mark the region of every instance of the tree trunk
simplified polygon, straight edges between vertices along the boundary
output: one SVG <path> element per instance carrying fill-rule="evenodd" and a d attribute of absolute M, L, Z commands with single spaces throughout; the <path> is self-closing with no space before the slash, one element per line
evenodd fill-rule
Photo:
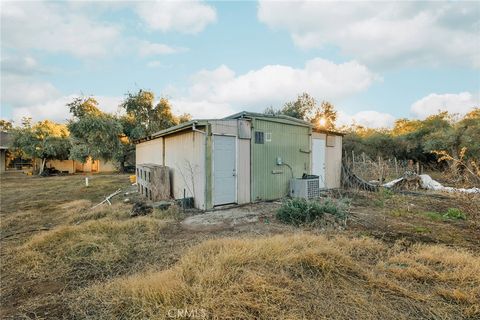
<path fill-rule="evenodd" d="M 40 168 L 39 169 L 39 175 L 43 175 L 41 174 L 43 173 L 46 162 L 46 158 L 43 158 L 41 164 Z"/>

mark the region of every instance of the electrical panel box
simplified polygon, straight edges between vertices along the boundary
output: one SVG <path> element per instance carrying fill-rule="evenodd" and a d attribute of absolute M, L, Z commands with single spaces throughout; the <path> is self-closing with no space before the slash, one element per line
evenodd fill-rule
<path fill-rule="evenodd" d="M 290 196 L 298 198 L 311 199 L 319 197 L 320 193 L 319 182 L 319 178 L 314 178 L 306 179 L 299 178 L 295 179 L 290 179 Z"/>
<path fill-rule="evenodd" d="M 239 119 L 237 123 L 238 123 L 238 138 L 241 139 L 251 139 L 251 123 L 249 122 L 251 121 Z"/>

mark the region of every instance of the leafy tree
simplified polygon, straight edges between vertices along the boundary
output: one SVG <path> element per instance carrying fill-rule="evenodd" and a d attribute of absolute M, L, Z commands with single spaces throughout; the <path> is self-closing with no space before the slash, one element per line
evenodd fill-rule
<path fill-rule="evenodd" d="M 82 97 L 77 97 L 71 102 L 67 104 L 68 107 L 73 116 L 79 118 L 83 117 L 87 115 L 98 116 L 102 114 L 98 106 L 98 103 L 95 98 L 91 97 L 86 98 Z"/>
<path fill-rule="evenodd" d="M 323 101 L 320 107 L 316 107 L 313 116 L 309 119 L 312 124 L 317 128 L 321 129 L 334 130 L 335 128 L 335 124 L 337 117 L 337 112 L 332 104 L 327 101 Z"/>
<path fill-rule="evenodd" d="M 172 112 L 170 103 L 167 98 L 161 98 L 159 102 L 154 106 L 154 94 L 149 91 L 140 90 L 136 94 L 128 93 L 126 99 L 119 105 L 126 110 L 127 117 L 123 120 L 128 122 L 128 128 L 125 133 L 132 139 L 136 139 L 147 136 L 159 131 L 170 127 L 182 122 L 190 120 L 190 115 L 184 114 L 177 118 Z"/>
<path fill-rule="evenodd" d="M 264 114 L 277 115 L 281 114 L 304 120 L 312 123 L 317 128 L 332 130 L 335 128 L 335 122 L 337 118 L 337 113 L 331 103 L 324 101 L 318 107 L 316 100 L 307 93 L 300 94 L 295 101 L 288 102 L 279 110 L 272 107 L 265 109 Z"/>
<path fill-rule="evenodd" d="M 67 129 L 64 125 L 54 123 L 48 120 L 42 121 L 32 125 L 30 118 L 24 118 L 22 121 L 22 127 L 12 129 L 12 143 L 11 147 L 20 151 L 25 155 L 33 159 L 41 159 L 41 164 L 39 170 L 39 174 L 42 174 L 47 160 L 55 159 L 64 160 L 68 159 L 69 153 L 71 146 L 69 138 L 69 133 Z"/>
<path fill-rule="evenodd" d="M 0 119 L 0 131 L 9 131 L 13 129 L 13 125 L 12 122 L 6 120 Z"/>
<path fill-rule="evenodd" d="M 124 149 L 120 137 L 123 135 L 121 122 L 113 116 L 102 112 L 98 107 L 98 104 L 94 98 L 77 98 L 71 103 L 67 104 L 70 108 L 73 117 L 68 124 L 69 131 L 70 129 L 72 146 L 70 154 L 70 158 L 84 163 L 90 158 L 94 160 L 102 159 L 106 161 L 117 160 Z"/>

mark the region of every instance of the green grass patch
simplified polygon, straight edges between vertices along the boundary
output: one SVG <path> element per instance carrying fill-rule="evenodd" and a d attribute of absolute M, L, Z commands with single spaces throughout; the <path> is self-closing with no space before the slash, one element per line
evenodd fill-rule
<path fill-rule="evenodd" d="M 419 233 L 430 233 L 431 231 L 431 229 L 427 227 L 421 226 L 415 226 L 413 230 L 414 232 Z"/>
<path fill-rule="evenodd" d="M 449 208 L 443 215 L 443 217 L 450 219 L 465 220 L 466 220 L 466 215 L 464 212 L 457 208 Z"/>

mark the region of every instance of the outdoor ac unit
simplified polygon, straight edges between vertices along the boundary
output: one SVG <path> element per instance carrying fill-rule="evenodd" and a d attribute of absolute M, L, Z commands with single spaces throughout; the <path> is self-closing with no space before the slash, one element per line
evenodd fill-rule
<path fill-rule="evenodd" d="M 320 193 L 319 182 L 319 178 L 314 178 L 306 179 L 299 178 L 295 179 L 290 179 L 290 196 L 292 197 L 308 199 L 319 197 Z"/>

